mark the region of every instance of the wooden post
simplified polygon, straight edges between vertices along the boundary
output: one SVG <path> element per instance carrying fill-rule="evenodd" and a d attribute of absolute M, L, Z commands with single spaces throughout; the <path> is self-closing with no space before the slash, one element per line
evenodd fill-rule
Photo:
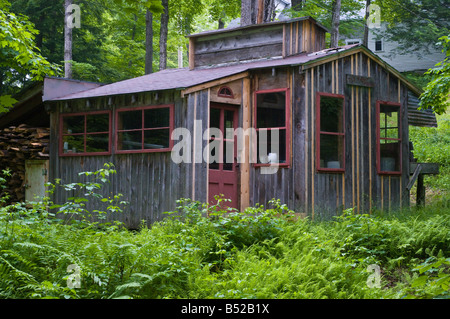
<path fill-rule="evenodd" d="M 189 38 L 189 69 L 191 69 L 191 70 L 195 68 L 195 62 L 194 57 L 195 59 L 194 52 L 194 48 L 195 42 L 193 37 Z"/>
<path fill-rule="evenodd" d="M 420 207 L 424 207 L 425 205 L 425 192 L 424 181 L 424 177 L 423 173 L 418 175 L 417 184 L 416 205 Z"/>
<path fill-rule="evenodd" d="M 243 211 L 250 206 L 250 163 L 249 159 L 250 153 L 250 147 L 253 147 L 250 143 L 249 137 L 247 137 L 243 133 L 243 149 L 241 153 L 241 160 L 240 169 L 241 179 L 240 210 Z M 250 113 L 251 101 L 251 83 L 249 78 L 244 78 L 243 81 L 242 101 L 243 115 L 243 129 L 245 133 L 249 129 L 251 125 L 250 121 L 251 117 Z"/>

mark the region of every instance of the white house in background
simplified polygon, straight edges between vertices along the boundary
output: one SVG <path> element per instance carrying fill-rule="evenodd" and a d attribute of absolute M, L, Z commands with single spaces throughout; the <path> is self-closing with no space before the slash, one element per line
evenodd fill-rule
<path fill-rule="evenodd" d="M 369 49 L 389 64 L 400 72 L 417 71 L 424 71 L 435 66 L 439 62 L 443 60 L 445 56 L 440 50 L 433 48 L 429 48 L 430 53 L 423 51 L 420 57 L 416 53 L 402 54 L 392 54 L 394 49 L 398 46 L 397 42 L 390 41 L 385 39 L 381 36 L 377 35 L 377 32 L 369 28 L 368 47 Z M 353 44 L 362 43 L 362 33 L 361 38 L 357 37 L 353 38 L 345 39 L 345 44 Z M 382 31 L 386 28 L 386 24 L 381 24 L 381 29 L 378 31 Z"/>

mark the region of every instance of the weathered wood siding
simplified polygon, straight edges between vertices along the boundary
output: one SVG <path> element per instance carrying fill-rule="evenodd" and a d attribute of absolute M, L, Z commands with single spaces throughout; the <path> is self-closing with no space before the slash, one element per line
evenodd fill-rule
<path fill-rule="evenodd" d="M 293 207 L 294 203 L 294 182 L 297 171 L 292 163 L 294 153 L 291 152 L 291 164 L 289 168 L 279 168 L 275 174 L 263 174 L 261 168 L 251 165 L 250 174 L 250 205 L 254 205 L 258 204 L 265 205 L 272 199 L 280 199 L 281 202 L 289 205 L 289 207 Z M 252 91 L 272 89 L 292 88 L 292 74 L 289 68 L 261 71 L 253 75 Z M 252 95 L 252 115 L 255 110 L 254 100 Z M 292 99 L 293 90 L 289 90 L 291 95 L 285 98 Z M 297 139 L 294 135 L 292 139 Z M 289 131 L 287 134 L 291 134 Z"/>
<path fill-rule="evenodd" d="M 225 32 L 212 32 L 209 34 L 201 35 L 190 38 L 190 68 L 210 66 L 276 57 L 283 57 L 308 52 L 308 53 L 318 51 L 325 49 L 325 30 L 310 20 L 296 20 L 286 23 L 275 23 L 239 28 Z"/>
<path fill-rule="evenodd" d="M 194 43 L 195 67 L 212 65 L 264 58 L 281 56 L 283 41 L 283 25 L 275 25 L 272 27 L 267 27 L 263 33 L 259 28 L 253 28 L 233 31 L 226 33 L 214 34 L 207 36 L 196 38 Z"/>
<path fill-rule="evenodd" d="M 283 49 L 283 56 L 289 56 L 307 52 L 307 53 L 316 52 L 325 49 L 325 38 L 326 34 L 324 30 L 309 20 L 303 20 L 290 23 L 284 25 L 283 36 L 284 34 Z"/>
<path fill-rule="evenodd" d="M 354 207 L 357 212 L 368 212 L 375 208 L 388 210 L 397 209 L 409 203 L 409 196 L 405 189 L 409 176 L 409 146 L 408 127 L 407 88 L 395 77 L 363 53 L 357 53 L 345 57 L 306 69 L 304 75 L 305 80 L 304 89 L 306 94 L 304 99 L 305 109 L 305 160 L 304 165 L 305 175 L 305 209 L 311 215 L 319 218 L 334 215 L 344 209 Z M 323 92 L 341 94 L 345 96 L 345 173 L 335 173 L 329 174 L 317 171 L 315 161 L 316 151 L 315 122 L 316 92 Z M 402 176 L 386 175 L 379 175 L 377 171 L 376 144 L 376 104 L 377 100 L 401 103 L 402 151 Z M 374 83 L 374 87 L 350 85 L 345 82 L 347 74 L 369 77 Z"/>
<path fill-rule="evenodd" d="M 272 198 L 277 198 L 299 213 L 306 213 L 315 219 L 328 218 L 339 213 L 344 209 L 354 207 L 356 212 L 363 213 L 376 209 L 394 210 L 409 204 L 409 194 L 406 190 L 409 174 L 408 97 L 408 89 L 396 77 L 389 73 L 380 65 L 361 52 L 323 63 L 306 67 L 301 73 L 297 67 L 286 71 L 276 70 L 275 75 L 269 72 L 254 74 L 253 89 L 276 88 L 289 87 L 291 94 L 291 165 L 287 168 L 280 168 L 275 175 L 262 175 L 259 168 L 252 166 L 250 174 L 250 205 L 265 204 Z M 345 172 L 341 173 L 318 172 L 316 165 L 316 92 L 341 94 L 345 96 Z M 402 155 L 402 175 L 379 175 L 377 171 L 376 134 L 376 104 L 377 100 L 401 103 Z M 369 77 L 374 87 L 350 85 L 345 82 L 347 74 Z"/>
<path fill-rule="evenodd" d="M 50 181 L 60 178 L 62 184 L 82 181 L 83 177 L 78 176 L 78 172 L 94 171 L 103 167 L 104 163 L 114 163 L 117 173 L 111 177 L 110 183 L 105 185 L 102 193 L 105 197 L 114 194 L 123 194 L 122 199 L 129 202 L 123 213 L 111 215 L 110 220 L 119 220 L 125 223 L 130 228 L 138 227 L 143 219 L 150 224 L 164 217 L 163 212 L 175 210 L 176 200 L 180 198 L 191 198 L 205 201 L 207 189 L 205 169 L 206 164 L 186 163 L 177 164 L 172 161 L 170 152 L 154 153 L 122 154 L 115 154 L 112 142 L 112 156 L 88 156 L 60 157 L 58 153 L 59 115 L 63 113 L 83 112 L 99 110 L 112 110 L 112 129 L 115 133 L 115 110 L 119 108 L 166 104 L 174 104 L 174 116 L 175 127 L 185 127 L 191 132 L 204 130 L 199 121 L 194 123 L 195 119 L 203 120 L 203 127 L 207 122 L 207 118 L 200 106 L 208 102 L 208 90 L 191 94 L 185 99 L 181 99 L 179 91 L 167 91 L 156 93 L 145 93 L 132 95 L 123 95 L 93 99 L 88 102 L 84 99 L 58 103 L 51 115 L 51 155 Z M 54 202 L 59 203 L 64 203 L 68 197 L 76 195 L 72 192 L 66 192 L 61 189 L 54 193 Z M 91 206 L 90 209 L 99 209 Z"/>

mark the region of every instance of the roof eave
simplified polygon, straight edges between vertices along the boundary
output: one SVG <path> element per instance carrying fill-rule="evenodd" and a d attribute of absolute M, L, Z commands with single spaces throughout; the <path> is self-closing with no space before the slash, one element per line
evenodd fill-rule
<path fill-rule="evenodd" d="M 356 45 L 356 46 L 331 54 L 303 63 L 302 64 L 303 69 L 308 69 L 316 65 L 322 64 L 327 62 L 333 60 L 349 55 L 359 52 L 363 52 L 366 54 L 376 62 L 392 73 L 396 76 L 414 93 L 419 96 L 424 92 L 419 88 L 413 84 L 404 76 L 398 71 L 363 45 Z"/>

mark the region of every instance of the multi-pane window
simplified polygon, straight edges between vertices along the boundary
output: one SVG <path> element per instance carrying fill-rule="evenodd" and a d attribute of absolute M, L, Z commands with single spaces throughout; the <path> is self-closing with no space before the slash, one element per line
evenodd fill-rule
<path fill-rule="evenodd" d="M 379 174 L 401 174 L 401 137 L 400 104 L 387 102 L 377 102 L 377 166 Z"/>
<path fill-rule="evenodd" d="M 100 112 L 95 112 L 71 114 L 63 114 L 60 118 L 60 126 L 61 130 L 60 139 L 60 156 L 86 155 L 104 155 L 109 154 L 111 150 L 110 135 L 110 112 L 106 111 L 102 111 Z"/>
<path fill-rule="evenodd" d="M 375 52 L 378 52 L 383 51 L 383 41 L 381 40 L 376 40 L 375 43 Z"/>
<path fill-rule="evenodd" d="M 222 107 L 220 108 L 210 107 L 210 149 L 209 168 L 219 170 L 232 171 L 236 153 L 235 144 L 234 130 L 237 126 L 237 111 L 231 107 L 227 108 Z M 230 134 L 230 129 L 233 134 Z"/>
<path fill-rule="evenodd" d="M 257 150 L 256 155 L 257 157 L 256 164 L 272 164 L 289 165 L 289 106 L 288 102 L 289 94 L 289 89 L 279 89 L 277 90 L 269 90 L 256 92 L 255 105 L 255 126 L 257 137 Z"/>
<path fill-rule="evenodd" d="M 173 105 L 165 105 L 161 106 L 153 106 L 140 108 L 124 109 L 117 110 L 116 119 L 117 123 L 116 128 L 116 153 L 145 152 L 151 152 L 166 151 L 170 150 L 172 146 L 171 133 L 173 129 Z"/>
<path fill-rule="evenodd" d="M 345 165 L 344 158 L 345 160 L 345 139 L 344 116 L 344 98 L 342 95 L 323 93 L 317 93 L 316 114 L 316 129 L 317 151 L 316 164 L 318 170 L 327 171 L 344 171 Z"/>

